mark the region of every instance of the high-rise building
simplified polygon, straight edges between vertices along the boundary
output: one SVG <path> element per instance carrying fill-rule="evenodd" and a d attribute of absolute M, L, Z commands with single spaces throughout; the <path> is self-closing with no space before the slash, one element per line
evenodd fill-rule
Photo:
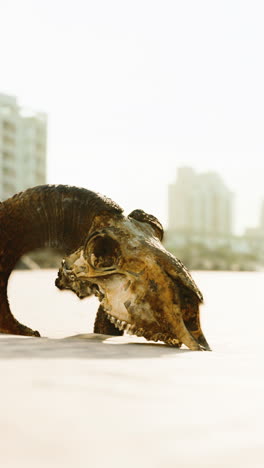
<path fill-rule="evenodd" d="M 264 230 L 264 200 L 262 200 L 260 212 L 260 218 L 259 225 L 259 229 L 263 236 Z"/>
<path fill-rule="evenodd" d="M 168 230 L 184 234 L 219 236 L 231 235 L 232 229 L 232 194 L 217 173 L 211 172 L 198 174 L 194 169 L 187 167 L 178 168 L 177 181 L 169 186 L 169 196 L 168 205 L 169 209 Z"/>
<path fill-rule="evenodd" d="M 264 230 L 264 200 L 262 200 L 260 207 L 260 213 L 258 225 L 254 227 L 250 227 L 246 228 L 245 232 L 245 236 L 252 239 L 254 238 L 257 239 L 261 239 L 262 244 L 263 246 Z"/>
<path fill-rule="evenodd" d="M 5 199 L 20 191 L 32 186 L 46 183 L 46 149 L 47 127 L 47 119 L 45 113 L 31 111 L 24 109 L 19 106 L 15 97 L 7 95 L 0 94 L 0 200 Z"/>

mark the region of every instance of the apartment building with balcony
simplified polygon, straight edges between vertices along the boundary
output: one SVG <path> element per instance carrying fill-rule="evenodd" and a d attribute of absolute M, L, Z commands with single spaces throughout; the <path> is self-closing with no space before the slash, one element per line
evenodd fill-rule
<path fill-rule="evenodd" d="M 46 183 L 46 151 L 47 129 L 47 118 L 44 113 L 32 111 L 20 107 L 15 97 L 7 95 L 0 94 L 0 200 L 3 200 L 22 190 L 32 186 Z"/>

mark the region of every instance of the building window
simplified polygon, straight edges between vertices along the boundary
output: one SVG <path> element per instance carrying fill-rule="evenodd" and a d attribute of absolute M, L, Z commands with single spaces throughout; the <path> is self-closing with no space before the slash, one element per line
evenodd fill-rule
<path fill-rule="evenodd" d="M 3 157 L 3 161 L 8 161 L 6 162 L 11 161 L 9 162 L 13 161 L 11 162 L 15 161 L 15 154 L 9 151 L 3 151 L 2 155 Z"/>
<path fill-rule="evenodd" d="M 16 129 L 15 125 L 11 122 L 7 120 L 3 120 L 2 125 L 2 126 L 5 131 L 14 132 L 16 131 Z"/>
<path fill-rule="evenodd" d="M 14 169 L 10 167 L 4 166 L 2 172 L 3 172 L 3 176 L 5 177 L 9 177 L 14 178 L 16 176 L 16 172 L 15 169 Z"/>
<path fill-rule="evenodd" d="M 3 136 L 3 144 L 7 145 L 11 146 L 9 145 L 14 146 L 15 144 L 15 139 L 12 137 L 6 134 L 4 135 Z"/>

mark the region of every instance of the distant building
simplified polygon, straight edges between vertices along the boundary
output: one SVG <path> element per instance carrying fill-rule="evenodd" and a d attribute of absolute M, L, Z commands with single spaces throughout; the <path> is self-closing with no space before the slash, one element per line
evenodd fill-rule
<path fill-rule="evenodd" d="M 259 222 L 257 226 L 256 227 L 252 227 L 246 228 L 245 232 L 245 236 L 252 239 L 252 238 L 259 239 L 260 239 L 263 244 L 264 238 L 264 201 L 263 199 L 261 205 L 260 209 L 260 213 Z"/>
<path fill-rule="evenodd" d="M 2 200 L 11 196 L 15 193 L 23 190 L 29 187 L 45 183 L 46 181 L 46 150 L 47 128 L 47 119 L 45 113 L 30 111 L 20 108 L 15 97 L 6 95 L 0 94 L 0 199 Z"/>
<path fill-rule="evenodd" d="M 248 228 L 243 236 L 237 236 L 232 233 L 233 205 L 233 195 L 216 172 L 199 173 L 189 167 L 182 167 L 178 169 L 176 181 L 168 187 L 168 228 L 165 233 L 164 246 L 184 262 L 191 269 L 263 270 L 264 266 L 264 199 L 261 207 L 260 216 L 258 226 L 253 228 Z"/>
<path fill-rule="evenodd" d="M 262 199 L 260 214 L 259 230 L 263 233 L 261 234 L 264 235 L 264 202 Z"/>
<path fill-rule="evenodd" d="M 169 216 L 168 217 L 168 232 L 185 235 L 186 234 L 203 238 L 208 236 L 211 237 L 228 236 L 232 234 L 232 200 L 233 196 L 230 190 L 226 186 L 220 176 L 216 172 L 211 172 L 198 174 L 194 169 L 187 167 L 182 167 L 178 169 L 176 182 L 169 186 L 168 201 Z"/>

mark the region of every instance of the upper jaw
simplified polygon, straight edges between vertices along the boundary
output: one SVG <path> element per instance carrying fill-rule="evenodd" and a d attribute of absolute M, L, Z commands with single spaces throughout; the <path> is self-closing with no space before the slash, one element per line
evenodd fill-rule
<path fill-rule="evenodd" d="M 80 296 L 81 288 L 82 283 L 87 283 L 87 295 L 94 294 L 98 296 L 107 314 L 110 321 L 119 329 L 138 336 L 143 336 L 146 340 L 162 341 L 170 345 L 179 347 L 183 341 L 190 349 L 197 350 L 202 349 L 193 337 L 189 335 L 186 329 L 182 332 L 179 328 L 175 327 L 171 321 L 173 317 L 173 310 L 169 314 L 165 311 L 171 309 L 173 299 L 168 296 L 169 304 L 163 304 L 164 308 L 164 318 L 160 321 L 162 311 L 157 315 L 157 311 L 153 309 L 145 294 L 146 288 L 145 281 L 138 281 L 133 278 L 136 282 L 134 285 L 134 297 L 131 298 L 131 291 L 127 284 L 131 282 L 127 276 L 122 272 L 115 271 L 111 272 L 102 272 L 103 274 L 95 276 L 88 275 L 84 273 L 83 268 L 79 271 L 80 264 L 71 266 L 65 261 L 61 269 L 57 286 L 62 288 L 71 289 Z M 171 293 L 173 289 L 172 281 L 167 277 L 164 284 L 166 285 Z M 132 307 L 126 303 L 131 300 Z M 164 321 L 166 325 L 165 329 L 162 325 Z M 139 273 L 143 274 L 144 270 Z"/>
<path fill-rule="evenodd" d="M 144 301 L 145 283 L 139 278 L 144 276 L 145 268 L 138 272 L 134 272 L 129 270 L 120 271 L 116 269 L 101 271 L 95 271 L 87 270 L 87 264 L 84 265 L 82 261 L 74 255 L 72 259 L 74 263 L 70 262 L 70 257 L 64 262 L 60 270 L 59 279 L 57 279 L 57 286 L 71 288 L 80 296 L 80 292 L 85 290 L 83 283 L 88 286 L 88 291 L 98 296 L 102 304 L 108 315 L 109 320 L 119 329 L 138 336 L 143 336 L 147 339 L 157 341 L 165 341 L 172 345 L 179 345 L 179 340 L 163 332 L 159 324 L 155 318 L 155 314 L 148 303 Z M 134 283 L 135 292 L 131 294 L 130 287 L 131 283 Z M 80 252 L 80 257 L 83 257 L 82 252 Z"/>
<path fill-rule="evenodd" d="M 137 237 L 136 231 L 133 238 L 122 236 L 118 230 L 121 241 L 120 245 L 121 257 L 118 257 L 117 265 L 104 268 L 96 268 L 96 266 L 87 255 L 87 251 L 82 247 L 67 258 L 62 266 L 60 285 L 79 293 L 79 284 L 84 282 L 91 291 L 98 296 L 111 321 L 118 328 L 123 327 L 128 331 L 128 324 L 130 332 L 143 336 L 149 340 L 161 340 L 169 344 L 177 345 L 182 342 L 191 349 L 195 350 L 204 349 L 209 349 L 208 345 L 199 339 L 202 333 L 199 324 L 199 309 L 194 307 L 192 311 L 194 318 L 198 317 L 197 334 L 193 333 L 191 328 L 185 324 L 181 304 L 181 287 L 190 290 L 196 297 L 197 305 L 202 301 L 202 297 L 191 277 L 178 260 L 166 251 L 157 239 Z M 149 282 L 152 278 L 157 287 L 157 291 L 150 291 Z M 129 299 L 134 305 L 134 310 L 126 308 L 125 304 Z M 127 290 L 126 285 L 130 279 L 134 287 Z M 134 296 L 131 300 L 131 292 L 134 292 Z"/>

